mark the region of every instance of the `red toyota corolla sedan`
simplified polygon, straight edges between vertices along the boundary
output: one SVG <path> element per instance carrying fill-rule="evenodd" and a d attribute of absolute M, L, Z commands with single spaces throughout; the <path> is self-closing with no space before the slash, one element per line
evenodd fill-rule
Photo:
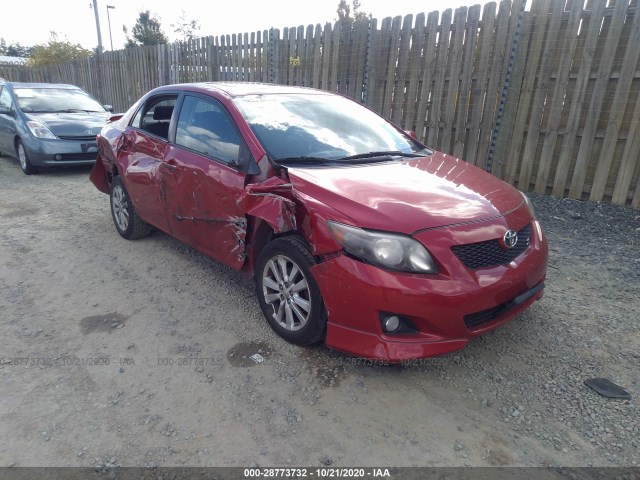
<path fill-rule="evenodd" d="M 339 95 L 306 88 L 240 83 L 206 83 L 163 86 L 148 93 L 123 115 L 114 116 L 98 136 L 99 156 L 90 178 L 99 190 L 110 195 L 112 215 L 117 231 L 127 240 L 142 237 L 155 228 L 254 278 L 260 306 L 271 327 L 288 342 L 304 345 L 324 340 L 329 347 L 361 357 L 395 362 L 441 354 L 463 348 L 471 338 L 503 325 L 543 296 L 548 253 L 547 242 L 526 196 L 504 182 L 463 161 L 428 148 L 366 107 Z"/>

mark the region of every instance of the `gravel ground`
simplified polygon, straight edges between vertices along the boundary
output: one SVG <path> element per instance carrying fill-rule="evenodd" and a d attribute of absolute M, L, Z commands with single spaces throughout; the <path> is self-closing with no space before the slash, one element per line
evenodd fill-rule
<path fill-rule="evenodd" d="M 291 346 L 273 334 L 262 317 L 250 281 L 161 233 L 131 243 L 120 238 L 112 225 L 107 198 L 88 183 L 88 169 L 63 170 L 25 177 L 13 159 L 0 159 L 0 407 L 0 466 L 82 466 L 106 469 L 116 466 L 329 466 L 356 465 L 379 466 L 638 466 L 640 442 L 638 317 L 640 313 L 640 212 L 620 207 L 531 195 L 550 242 L 550 265 L 545 298 L 505 327 L 472 342 L 464 351 L 402 367 L 371 366 L 322 347 L 302 348 Z M 606 376 L 630 392 L 631 400 L 607 400 L 584 385 L 584 379 Z M 248 357 L 256 352 L 265 359 L 258 365 Z"/>

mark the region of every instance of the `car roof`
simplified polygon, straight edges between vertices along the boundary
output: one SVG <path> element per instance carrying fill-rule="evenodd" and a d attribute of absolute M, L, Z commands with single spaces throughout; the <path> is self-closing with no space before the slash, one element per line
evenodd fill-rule
<path fill-rule="evenodd" d="M 75 85 L 67 84 L 41 83 L 20 82 L 5 82 L 10 85 L 14 88 L 39 88 L 44 89 L 48 88 L 57 89 L 77 89 L 75 90 L 81 89 Z"/>
<path fill-rule="evenodd" d="M 236 97 L 248 95 L 283 94 L 298 94 L 302 93 L 324 95 L 329 95 L 331 93 L 310 88 L 295 86 L 288 86 L 262 83 L 240 82 L 204 82 L 200 83 L 190 83 L 170 85 L 160 88 L 165 89 L 177 88 L 186 90 L 206 92 L 220 92 L 225 94 L 230 97 Z"/>

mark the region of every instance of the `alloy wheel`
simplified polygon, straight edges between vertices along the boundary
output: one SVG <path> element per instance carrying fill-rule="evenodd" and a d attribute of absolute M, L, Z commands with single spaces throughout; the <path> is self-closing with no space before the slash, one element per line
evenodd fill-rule
<path fill-rule="evenodd" d="M 312 312 L 311 295 L 306 277 L 297 264 L 291 259 L 284 255 L 277 255 L 268 260 L 263 268 L 262 281 L 263 296 L 266 303 L 273 308 L 273 317 L 278 324 L 288 331 L 298 331 L 306 325 Z"/>
<path fill-rule="evenodd" d="M 26 171 L 28 168 L 26 152 L 22 143 L 19 143 L 18 148 L 18 153 L 19 161 L 21 165 L 22 169 Z"/>
<path fill-rule="evenodd" d="M 112 201 L 114 217 L 118 227 L 122 232 L 126 231 L 129 225 L 129 218 L 128 203 L 125 192 L 120 185 L 116 185 L 113 189 L 112 195 L 113 199 Z"/>

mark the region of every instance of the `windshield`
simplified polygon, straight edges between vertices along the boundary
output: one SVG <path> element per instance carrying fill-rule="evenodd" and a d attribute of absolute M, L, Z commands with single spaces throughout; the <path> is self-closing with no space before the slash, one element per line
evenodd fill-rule
<path fill-rule="evenodd" d="M 319 164 L 346 161 L 371 162 L 397 155 L 404 156 L 416 156 L 419 151 L 423 155 L 431 153 L 422 145 L 394 128 L 390 123 L 363 106 L 343 97 L 333 95 L 300 93 L 302 94 L 283 94 L 249 95 L 237 98 L 236 103 L 250 127 L 273 161 L 280 164 L 291 163 Z"/>
<path fill-rule="evenodd" d="M 17 103 L 21 110 L 26 113 L 75 112 L 106 112 L 103 106 L 85 92 L 79 89 L 57 88 L 16 88 L 14 92 L 17 98 Z"/>

